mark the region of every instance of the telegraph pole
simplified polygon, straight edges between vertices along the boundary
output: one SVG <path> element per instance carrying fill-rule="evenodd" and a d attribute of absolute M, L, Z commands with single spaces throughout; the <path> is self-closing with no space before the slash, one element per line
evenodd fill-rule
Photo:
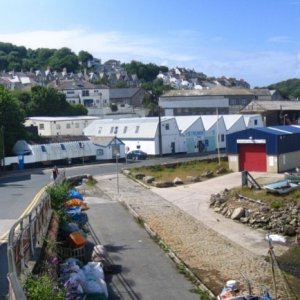
<path fill-rule="evenodd" d="M 2 124 L 1 128 L 2 144 L 2 159 L 3 167 L 3 171 L 5 171 L 5 146 L 4 131 L 4 127 Z"/>
<path fill-rule="evenodd" d="M 158 125 L 159 129 L 158 127 L 159 131 L 159 156 L 162 157 L 162 139 L 161 124 L 161 110 L 159 105 L 158 108 Z"/>

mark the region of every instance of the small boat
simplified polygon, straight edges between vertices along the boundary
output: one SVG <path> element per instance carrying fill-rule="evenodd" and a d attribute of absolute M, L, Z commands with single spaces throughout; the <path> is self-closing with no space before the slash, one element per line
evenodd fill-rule
<path fill-rule="evenodd" d="M 238 281 L 232 280 L 230 280 L 226 282 L 226 283 L 220 294 L 217 298 L 219 300 L 272 300 L 272 298 L 269 293 L 267 289 L 263 289 L 261 295 L 256 295 L 252 294 L 251 290 L 251 286 L 249 289 L 249 293 L 245 293 L 241 291 L 237 282 Z"/>
<path fill-rule="evenodd" d="M 285 173 L 284 175 L 284 179 L 289 180 L 291 182 L 295 183 L 299 183 L 300 181 L 300 173 Z"/>
<path fill-rule="evenodd" d="M 295 180 L 285 179 L 264 185 L 263 188 L 267 190 L 269 192 L 279 194 L 286 194 L 290 192 L 299 188 L 300 188 L 300 182 L 295 182 Z"/>

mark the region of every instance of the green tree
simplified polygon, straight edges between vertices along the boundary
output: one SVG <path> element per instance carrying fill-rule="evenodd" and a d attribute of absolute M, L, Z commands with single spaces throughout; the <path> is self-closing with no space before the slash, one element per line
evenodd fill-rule
<path fill-rule="evenodd" d="M 147 82 L 142 84 L 142 88 L 143 88 L 148 91 L 148 94 L 145 94 L 143 101 L 143 105 L 144 107 L 149 109 L 150 111 L 150 115 L 157 115 L 158 113 L 158 106 L 159 96 L 163 94 L 165 92 L 171 89 L 171 87 L 163 84 L 163 80 L 161 79 L 155 79 L 155 80 L 151 82 Z"/>
<path fill-rule="evenodd" d="M 22 106 L 26 106 L 26 116 L 60 116 L 83 115 L 87 115 L 87 110 L 81 104 L 73 105 L 67 102 L 66 97 L 64 94 L 51 87 L 49 88 L 44 87 L 40 86 L 36 86 L 31 89 L 30 100 L 27 93 L 25 92 L 18 93 L 17 96 Z"/>
<path fill-rule="evenodd" d="M 0 128 L 3 128 L 4 136 L 5 152 L 6 156 L 12 155 L 12 148 L 17 140 L 21 138 L 24 134 L 24 127 L 23 123 L 24 123 L 25 114 L 16 98 L 12 93 L 7 90 L 2 86 L 0 86 Z M 2 152 L 3 146 L 3 138 L 1 134 L 1 145 L 0 147 Z"/>
<path fill-rule="evenodd" d="M 48 88 L 40 86 L 36 86 L 31 89 L 31 99 L 28 105 L 28 116 L 51 116 L 64 115 L 68 109 L 69 105 L 64 94 L 60 93 L 53 88 Z"/>
<path fill-rule="evenodd" d="M 156 78 L 160 71 L 164 72 L 168 72 L 168 68 L 164 66 L 158 66 L 152 63 L 146 64 L 141 63 L 143 62 L 135 61 L 134 60 L 129 63 L 125 64 L 123 64 L 123 66 L 129 74 L 136 74 L 141 81 L 146 82 L 150 82 L 156 79 Z"/>
<path fill-rule="evenodd" d="M 88 61 L 93 59 L 93 57 L 89 52 L 85 51 L 81 50 L 83 51 L 80 51 L 78 55 L 78 59 L 82 64 L 84 67 L 88 67 L 87 66 Z"/>
<path fill-rule="evenodd" d="M 78 68 L 79 64 L 78 63 L 78 57 L 68 48 L 62 48 L 60 49 L 55 51 L 53 55 L 49 60 L 49 64 L 53 69 L 57 70 L 61 70 L 66 67 L 68 72 L 74 72 L 79 69 Z"/>

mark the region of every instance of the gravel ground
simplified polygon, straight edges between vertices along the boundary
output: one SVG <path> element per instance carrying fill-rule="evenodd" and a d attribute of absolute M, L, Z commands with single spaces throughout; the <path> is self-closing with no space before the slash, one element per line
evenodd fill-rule
<path fill-rule="evenodd" d="M 204 224 L 148 189 L 120 174 L 117 182 L 116 176 L 106 176 L 96 177 L 97 181 L 97 188 L 112 198 L 124 203 L 138 214 L 144 221 L 168 246 L 201 280 L 214 294 L 218 294 L 223 286 L 225 281 L 231 279 L 238 280 L 241 284 L 245 283 L 242 274 L 243 273 L 250 279 L 255 292 L 258 294 L 262 286 L 267 286 L 274 296 L 272 270 L 271 265 L 266 257 L 256 254 L 221 235 Z M 289 299 L 284 290 L 284 286 L 278 272 L 278 269 L 275 268 L 278 293 L 278 299 Z M 117 187 L 119 181 L 119 195 Z"/>

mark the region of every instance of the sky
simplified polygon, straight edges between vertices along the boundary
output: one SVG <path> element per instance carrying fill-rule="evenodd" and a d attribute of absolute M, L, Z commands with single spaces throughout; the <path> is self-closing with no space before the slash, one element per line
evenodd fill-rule
<path fill-rule="evenodd" d="M 0 0 L 0 41 L 32 49 L 43 48 L 58 48 L 67 47 L 77 54 L 82 50 L 87 51 L 103 62 L 110 59 L 116 59 L 125 63 L 136 60 L 146 64 L 152 63 L 169 67 L 183 67 L 215 77 L 227 76 L 245 80 L 253 87 L 260 87 L 286 80 L 300 77 L 300 0 L 103 0 Z"/>

